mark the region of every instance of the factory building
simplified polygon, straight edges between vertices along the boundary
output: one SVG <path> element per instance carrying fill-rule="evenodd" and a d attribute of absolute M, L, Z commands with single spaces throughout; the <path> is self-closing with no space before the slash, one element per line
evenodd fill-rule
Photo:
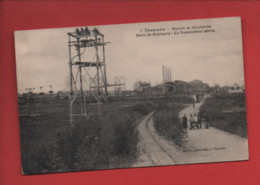
<path fill-rule="evenodd" d="M 135 82 L 134 85 L 134 92 L 138 94 L 144 94 L 148 93 L 149 90 L 150 92 L 151 87 L 150 83 L 138 81 L 139 82 Z"/>
<path fill-rule="evenodd" d="M 189 94 L 189 88 L 188 83 L 183 81 L 177 80 L 173 82 L 166 82 L 163 84 L 162 84 L 158 86 L 162 88 L 162 89 L 163 94 L 167 94 L 171 95 L 169 94 L 181 95 L 185 95 Z"/>
<path fill-rule="evenodd" d="M 189 95 L 201 93 L 209 93 L 210 89 L 209 85 L 199 80 L 195 80 L 191 82 L 187 82 L 179 80 L 175 80 L 175 81 L 172 82 L 172 81 L 165 82 L 161 84 L 151 87 L 151 85 L 150 84 L 146 82 L 142 82 L 138 81 L 139 82 L 134 83 L 134 90 L 137 94 L 156 95 Z"/>

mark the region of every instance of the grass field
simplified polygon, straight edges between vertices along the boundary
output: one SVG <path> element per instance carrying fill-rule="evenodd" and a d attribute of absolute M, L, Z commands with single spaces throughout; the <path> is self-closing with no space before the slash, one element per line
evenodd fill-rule
<path fill-rule="evenodd" d="M 209 98 L 208 97 L 200 108 L 200 112 L 204 115 L 208 115 L 210 122 L 210 126 L 212 126 L 224 131 L 239 135 L 243 137 L 247 137 L 247 128 L 246 113 L 245 94 L 243 93 L 239 93 L 234 94 L 226 94 L 213 96 Z"/>
<path fill-rule="evenodd" d="M 90 116 L 88 120 L 84 117 L 79 117 L 75 118 L 73 127 L 70 127 L 68 110 L 63 112 L 58 109 L 59 105 L 50 107 L 41 114 L 37 116 L 20 116 L 21 142 L 23 171 L 27 174 L 85 170 L 113 168 L 127 167 L 136 156 L 138 139 L 135 128 L 140 118 L 152 111 L 153 105 L 145 102 L 141 103 L 133 102 L 126 106 L 122 102 L 120 106 L 118 102 L 116 103 L 104 104 L 103 108 L 105 111 L 100 115 L 96 115 Z M 91 105 L 93 111 L 95 107 Z"/>
<path fill-rule="evenodd" d="M 170 106 L 173 112 L 177 111 L 182 107 L 180 104 L 187 103 L 190 99 L 184 96 L 179 96 L 174 98 L 168 99 L 129 101 L 119 101 L 102 104 L 99 109 L 97 104 L 87 104 L 87 112 L 91 113 L 89 117 L 79 116 L 74 116 L 73 127 L 69 121 L 70 117 L 69 112 L 69 102 L 64 100 L 56 100 L 49 102 L 34 102 L 32 112 L 33 115 L 27 115 L 29 104 L 19 105 L 20 117 L 21 144 L 23 173 L 27 174 L 48 173 L 55 172 L 74 171 L 117 168 L 130 167 L 134 160 L 137 158 L 138 152 L 137 146 L 138 142 L 138 134 L 136 128 L 141 119 L 156 108 L 158 116 Z M 80 108 L 80 104 L 74 104 L 74 111 L 77 112 Z M 163 112 L 167 116 L 172 114 L 172 112 Z M 101 115 L 97 114 L 100 108 Z M 178 104 L 178 106 L 173 105 L 173 102 Z"/>

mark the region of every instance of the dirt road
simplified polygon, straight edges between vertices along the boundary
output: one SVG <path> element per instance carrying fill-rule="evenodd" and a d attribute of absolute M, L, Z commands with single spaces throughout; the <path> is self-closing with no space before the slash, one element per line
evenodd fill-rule
<path fill-rule="evenodd" d="M 183 146 L 181 147 L 176 146 L 173 142 L 166 139 L 158 135 L 153 125 L 152 113 L 142 120 L 138 127 L 139 135 L 139 147 L 140 155 L 137 161 L 133 165 L 133 167 L 147 166 L 164 165 L 188 164 L 193 163 L 197 163 L 216 162 L 225 161 L 248 160 L 248 140 L 244 138 L 210 127 L 210 129 L 188 130 L 189 137 L 183 140 Z M 194 109 L 192 105 L 188 106 L 180 112 L 179 117 L 183 117 L 183 114 L 189 115 L 194 112 L 196 115 L 201 104 L 196 104 Z"/>

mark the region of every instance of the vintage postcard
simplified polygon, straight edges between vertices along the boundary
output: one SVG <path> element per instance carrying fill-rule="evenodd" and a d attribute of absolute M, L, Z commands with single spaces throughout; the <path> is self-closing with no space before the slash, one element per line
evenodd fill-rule
<path fill-rule="evenodd" d="M 216 162 L 249 160 L 248 146 L 245 95 L 241 22 L 239 17 L 222 18 L 127 24 L 99 26 L 83 26 L 68 28 L 16 31 L 15 39 L 21 143 L 22 165 L 22 174 L 32 174 L 107 169 Z"/>

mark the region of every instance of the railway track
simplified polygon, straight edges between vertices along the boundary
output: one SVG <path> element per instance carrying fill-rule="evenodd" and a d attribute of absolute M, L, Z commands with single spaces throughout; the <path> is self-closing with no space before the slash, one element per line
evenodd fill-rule
<path fill-rule="evenodd" d="M 155 134 L 154 131 L 150 130 L 152 129 L 150 128 L 154 126 L 150 124 L 153 124 L 152 119 L 151 121 L 153 113 L 148 119 L 146 123 L 146 126 L 147 130 L 149 133 L 154 142 L 156 143 L 161 150 L 163 152 L 168 155 L 169 159 L 170 157 L 174 164 L 177 164 L 177 160 L 171 155 L 173 154 L 169 154 L 171 153 L 167 151 L 168 150 L 164 148 L 160 143 L 158 139 L 157 139 Z"/>
<path fill-rule="evenodd" d="M 175 148 L 171 145 L 166 142 L 166 140 L 158 135 L 153 126 L 153 121 L 152 117 L 154 112 L 152 112 L 142 120 L 139 125 L 137 129 L 139 132 L 139 147 L 140 155 L 136 163 L 133 164 L 133 167 L 146 166 L 150 166 L 171 165 L 175 165 L 180 163 L 178 162 L 174 156 L 175 152 L 174 153 Z"/>

